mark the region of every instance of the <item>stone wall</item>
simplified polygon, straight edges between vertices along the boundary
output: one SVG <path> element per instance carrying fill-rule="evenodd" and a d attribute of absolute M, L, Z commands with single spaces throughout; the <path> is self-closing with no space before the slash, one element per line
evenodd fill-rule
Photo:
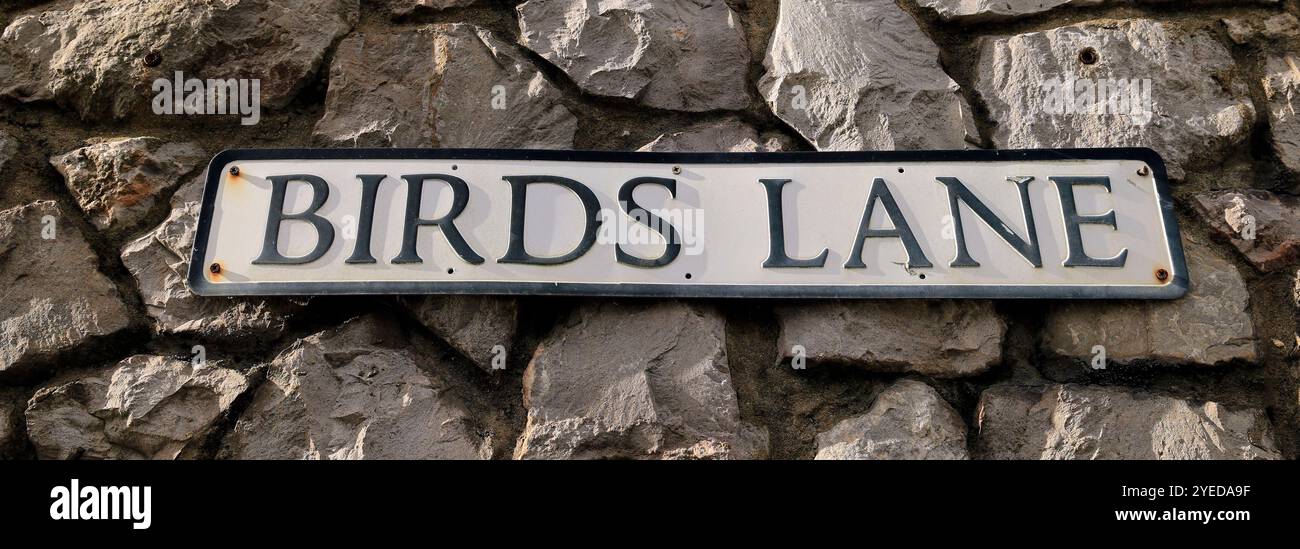
<path fill-rule="evenodd" d="M 316 0 L 22 0 L 0 7 L 0 431 L 0 456 L 22 458 L 924 458 L 928 459 L 1295 458 L 1300 450 L 1296 327 L 1300 244 L 1300 22 L 1298 1 L 1018 0 Z M 352 146 L 554 148 L 679 151 L 840 150 L 1150 146 L 1168 161 L 1192 275 L 1192 294 L 1173 302 L 929 301 L 680 301 L 475 297 L 198 298 L 183 283 L 206 160 L 223 148 Z M 260 79 L 261 120 L 244 126 L 238 116 L 155 114 L 151 84 L 178 71 L 197 78 Z M 1057 82 L 1131 83 L 1138 99 L 1121 109 L 1060 100 L 1050 87 Z M 807 349 L 806 368 L 794 369 L 793 346 Z M 494 368 L 497 344 L 506 349 L 504 369 Z"/>

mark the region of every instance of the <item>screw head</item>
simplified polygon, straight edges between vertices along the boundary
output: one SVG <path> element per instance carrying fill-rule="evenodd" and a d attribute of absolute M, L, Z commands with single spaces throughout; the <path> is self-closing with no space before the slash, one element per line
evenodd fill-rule
<path fill-rule="evenodd" d="M 143 64 L 147 67 L 156 67 L 160 65 L 162 60 L 161 54 L 157 51 L 150 51 L 143 57 Z"/>
<path fill-rule="evenodd" d="M 680 166 L 673 166 L 672 171 L 673 174 L 677 175 L 681 174 L 682 170 Z"/>
<path fill-rule="evenodd" d="M 1149 167 L 1144 165 L 1137 170 L 1137 174 L 1140 176 L 1145 177 L 1149 175 L 1150 171 Z"/>
<path fill-rule="evenodd" d="M 214 274 L 220 274 L 222 271 L 222 267 L 219 263 L 213 262 L 209 267 L 209 271 Z"/>
<path fill-rule="evenodd" d="M 240 174 L 240 170 L 237 166 L 233 166 L 229 168 L 229 174 L 232 176 L 237 176 Z"/>
<path fill-rule="evenodd" d="M 1155 275 L 1156 279 L 1161 282 L 1166 282 L 1169 278 L 1169 272 L 1165 269 L 1161 268 L 1156 270 Z"/>

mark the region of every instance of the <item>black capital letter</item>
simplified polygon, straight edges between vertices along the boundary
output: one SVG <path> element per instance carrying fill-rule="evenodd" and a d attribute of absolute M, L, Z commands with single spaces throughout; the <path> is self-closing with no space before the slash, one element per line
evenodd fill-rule
<path fill-rule="evenodd" d="M 643 208 L 636 202 L 633 196 L 635 188 L 643 184 L 654 184 L 661 185 L 668 189 L 671 197 L 676 198 L 676 183 L 674 179 L 654 177 L 638 177 L 627 181 L 619 190 L 618 199 L 624 206 L 629 215 L 635 211 L 643 211 L 646 217 L 644 224 L 666 238 L 667 243 L 665 251 L 660 257 L 653 259 L 643 259 L 624 252 L 621 244 L 616 244 L 616 259 L 620 263 L 647 268 L 661 267 L 669 264 L 679 255 L 681 247 L 681 237 L 674 227 Z M 669 234 L 665 235 L 659 228 L 661 224 L 667 226 Z"/>
<path fill-rule="evenodd" d="M 357 176 L 362 182 L 362 202 L 360 208 L 356 239 L 353 254 L 344 261 L 349 264 L 370 264 L 378 262 L 371 254 L 371 236 L 373 221 L 373 216 L 377 191 L 381 182 L 386 176 L 382 174 L 361 174 Z"/>
<path fill-rule="evenodd" d="M 1094 185 L 1103 187 L 1110 193 L 1111 185 L 1108 177 L 1048 177 L 1056 185 L 1062 208 L 1067 237 L 1069 256 L 1062 264 L 1066 267 L 1086 266 L 1099 267 L 1124 267 L 1128 249 L 1123 249 L 1115 256 L 1104 259 L 1089 257 L 1084 250 L 1080 229 L 1080 224 L 1092 224 L 1107 225 L 1117 230 L 1116 215 L 1113 209 L 1103 215 L 1078 215 L 1073 186 Z"/>
<path fill-rule="evenodd" d="M 581 257 L 592 247 L 596 240 L 598 228 L 601 222 L 599 218 L 599 201 L 591 190 L 584 185 L 574 180 L 558 176 L 536 175 L 526 176 L 506 176 L 502 178 L 511 185 L 512 199 L 509 244 L 506 254 L 498 259 L 498 263 L 507 263 L 545 265 L 553 265 L 566 263 Z M 524 238 L 527 186 L 534 183 L 545 183 L 559 185 L 571 191 L 580 199 L 585 211 L 585 225 L 583 237 L 577 247 L 562 256 L 548 257 L 539 257 L 531 255 L 525 250 Z"/>
<path fill-rule="evenodd" d="M 844 268 L 865 268 L 866 266 L 861 257 L 866 238 L 892 237 L 901 239 L 908 254 L 908 268 L 927 268 L 933 266 L 926 257 L 884 180 L 877 177 L 873 182 L 850 259 L 845 263 Z M 879 199 L 894 229 L 870 229 L 869 225 L 875 204 Z"/>
<path fill-rule="evenodd" d="M 760 183 L 765 187 L 768 202 L 770 255 L 762 264 L 762 268 L 791 267 L 823 267 L 827 258 L 829 250 L 825 248 L 816 258 L 806 259 L 797 259 L 791 258 L 786 254 L 783 216 L 782 195 L 783 187 L 792 180 L 786 179 L 760 179 Z"/>
<path fill-rule="evenodd" d="M 416 251 L 419 227 L 432 225 L 438 227 L 455 252 L 466 262 L 472 264 L 480 264 L 484 262 L 484 258 L 478 255 L 466 242 L 454 224 L 454 220 L 465 208 L 469 199 L 468 185 L 461 179 L 454 176 L 442 174 L 418 174 L 401 176 L 407 182 L 408 190 L 402 248 L 398 256 L 391 260 L 393 264 L 421 263 L 422 259 Z M 447 183 L 453 191 L 453 201 L 449 212 L 444 216 L 431 220 L 421 219 L 419 215 L 422 199 L 423 185 L 425 180 L 438 180 Z"/>
<path fill-rule="evenodd" d="M 977 267 L 981 265 L 968 254 L 960 212 L 959 201 L 964 202 L 979 218 L 1035 268 L 1042 268 L 1040 248 L 1027 187 L 1034 178 L 1030 176 L 1006 178 L 1017 185 L 1029 238 L 1028 243 L 1016 234 L 1011 228 L 976 197 L 961 181 L 954 177 L 941 177 L 935 178 L 947 187 L 951 213 L 955 231 L 957 251 L 956 258 L 950 263 L 950 267 Z"/>
<path fill-rule="evenodd" d="M 265 264 L 286 265 L 310 263 L 321 257 L 331 246 L 335 235 L 334 228 L 328 220 L 316 214 L 328 198 L 330 190 L 326 181 L 316 175 L 300 174 L 267 177 L 272 185 L 272 192 L 265 230 L 262 252 L 251 264 Z M 288 220 L 308 221 L 317 231 L 318 239 L 315 248 L 306 255 L 295 257 L 286 257 L 279 252 L 278 241 L 282 222 Z M 300 181 L 309 184 L 313 191 L 312 201 L 309 207 L 301 213 L 287 214 L 283 212 L 287 186 L 290 181 Z"/>

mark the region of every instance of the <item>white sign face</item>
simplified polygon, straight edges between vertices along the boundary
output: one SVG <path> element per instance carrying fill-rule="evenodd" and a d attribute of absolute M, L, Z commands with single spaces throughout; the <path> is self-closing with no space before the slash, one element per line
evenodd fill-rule
<path fill-rule="evenodd" d="M 189 277 L 191 288 L 200 295 L 274 295 L 438 293 L 754 297 L 1177 298 L 1187 290 L 1187 273 L 1162 160 L 1148 149 L 1029 151 L 678 154 L 551 151 L 362 149 L 353 150 L 236 150 L 220 153 L 210 165 Z"/>

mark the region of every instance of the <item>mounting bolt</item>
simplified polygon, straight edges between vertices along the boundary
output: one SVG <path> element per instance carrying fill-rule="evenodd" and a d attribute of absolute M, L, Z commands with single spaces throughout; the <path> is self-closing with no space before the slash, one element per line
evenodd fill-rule
<path fill-rule="evenodd" d="M 240 174 L 240 170 L 237 166 L 233 166 L 229 168 L 229 174 L 232 176 L 237 176 Z"/>
<path fill-rule="evenodd" d="M 143 64 L 147 67 L 156 67 L 160 65 L 162 60 L 161 54 L 157 51 L 150 51 L 143 57 Z"/>
<path fill-rule="evenodd" d="M 1156 270 L 1155 275 L 1156 279 L 1161 282 L 1166 282 L 1169 278 L 1169 273 L 1165 268 L 1161 268 Z"/>
<path fill-rule="evenodd" d="M 682 170 L 680 166 L 673 166 L 672 170 L 671 170 L 674 175 L 678 175 L 681 174 Z"/>
<path fill-rule="evenodd" d="M 1149 167 L 1144 165 L 1137 170 L 1137 174 L 1140 176 L 1145 177 L 1149 175 L 1150 171 Z"/>
<path fill-rule="evenodd" d="M 222 267 L 219 263 L 213 262 L 209 267 L 209 271 L 213 274 L 220 274 L 222 271 Z"/>

